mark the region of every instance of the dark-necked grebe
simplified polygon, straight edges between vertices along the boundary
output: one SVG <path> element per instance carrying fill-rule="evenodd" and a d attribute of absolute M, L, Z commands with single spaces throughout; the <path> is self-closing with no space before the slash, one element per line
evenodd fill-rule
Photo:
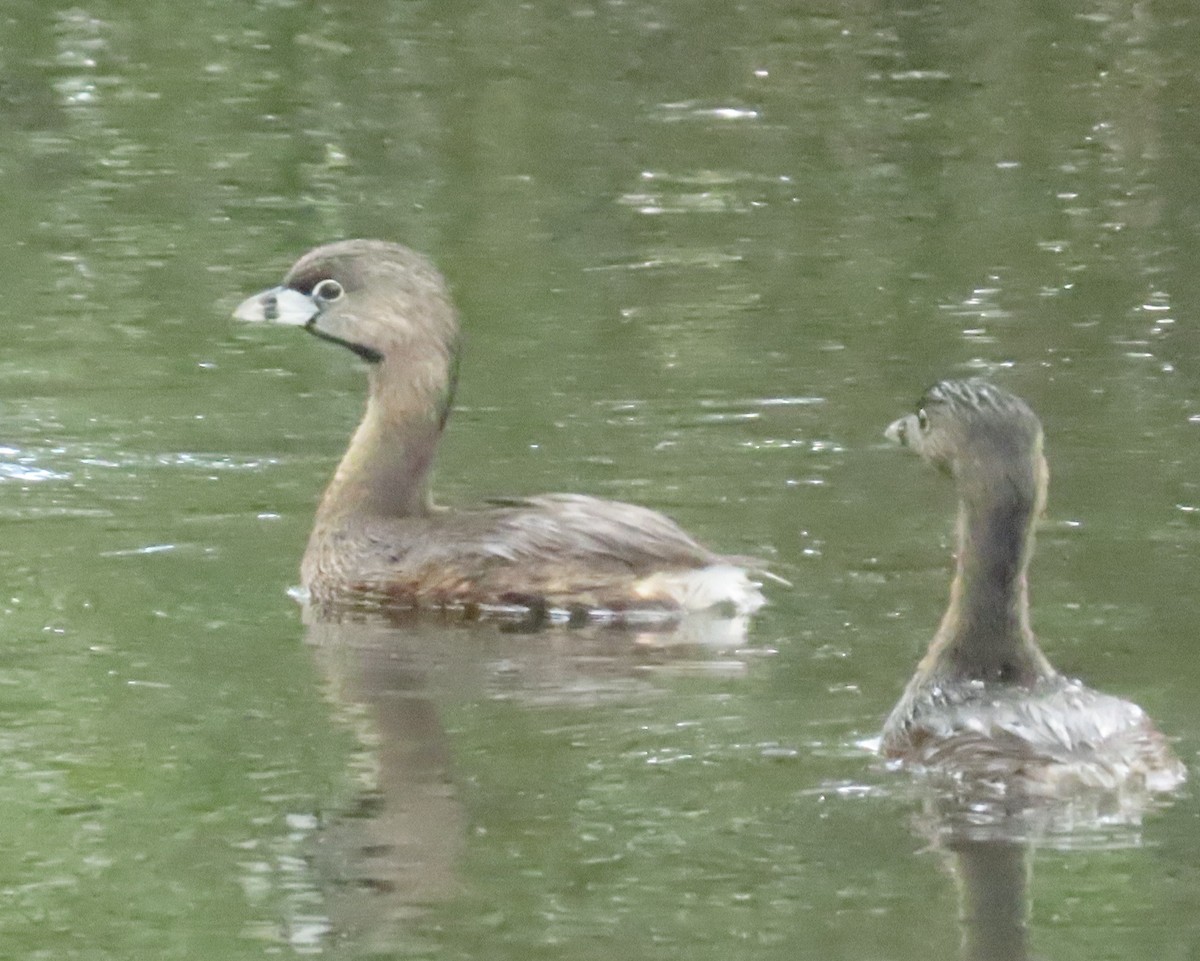
<path fill-rule="evenodd" d="M 427 259 L 400 245 L 373 240 L 349 240 L 318 247 L 297 260 L 280 285 L 247 299 L 234 311 L 236 319 L 299 326 L 318 337 L 346 347 L 366 362 L 369 384 L 366 412 L 320 503 L 302 566 L 302 583 L 312 597 L 377 596 L 409 606 L 521 606 L 529 608 L 691 610 L 726 606 L 742 614 L 761 606 L 763 596 L 744 570 L 745 559 L 722 557 L 701 546 L 667 517 L 642 507 L 580 495 L 558 494 L 532 497 L 476 510 L 449 511 L 433 507 L 428 474 L 451 407 L 457 371 L 459 325 L 443 278 Z"/>
<path fill-rule="evenodd" d="M 1170 790 L 1183 781 L 1185 770 L 1146 714 L 1135 704 L 1093 690 L 1056 672 L 1038 645 L 1030 626 L 1027 572 L 1034 545 L 1034 524 L 1045 505 L 1048 481 L 1041 423 L 1025 401 L 980 379 L 939 382 L 925 393 L 916 412 L 891 423 L 885 436 L 953 477 L 958 495 L 957 559 L 948 608 L 928 650 L 884 726 L 881 749 L 888 756 L 926 767 L 994 780 L 1026 793 L 1055 796 L 1078 788 Z"/>

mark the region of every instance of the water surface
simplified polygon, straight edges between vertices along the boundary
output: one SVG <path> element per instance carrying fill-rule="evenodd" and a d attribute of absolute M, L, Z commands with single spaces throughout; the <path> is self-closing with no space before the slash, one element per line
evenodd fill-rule
<path fill-rule="evenodd" d="M 1034 569 L 1035 626 L 1057 666 L 1144 705 L 1194 766 L 1200 734 L 1193 703 L 1200 536 L 1200 255 L 1200 21 L 1187 3 L 970 9 L 934 4 L 693 4 L 211 3 L 180 5 L 9 3 L 0 14 L 0 238 L 6 341 L 0 360 L 0 522 L 4 523 L 0 724 L 0 942 L 10 958 L 492 957 L 917 958 L 957 956 L 962 934 L 951 852 L 929 847 L 912 793 L 863 749 L 895 699 L 944 605 L 951 509 L 949 485 L 881 445 L 881 430 L 939 376 L 985 373 L 1026 397 L 1044 417 L 1054 481 Z M 632 499 L 666 511 L 720 550 L 763 555 L 788 580 L 742 641 L 714 648 L 596 631 L 531 635 L 437 624 L 310 635 L 289 597 L 315 501 L 361 409 L 362 374 L 353 358 L 296 331 L 235 328 L 227 312 L 316 242 L 356 235 L 402 240 L 431 254 L 451 279 L 469 337 L 457 407 L 438 466 L 442 501 L 567 489 Z M 1184 958 L 1200 950 L 1200 810 L 1189 792 L 1136 828 L 1093 829 L 1031 850 L 1029 945 L 1045 958 Z"/>

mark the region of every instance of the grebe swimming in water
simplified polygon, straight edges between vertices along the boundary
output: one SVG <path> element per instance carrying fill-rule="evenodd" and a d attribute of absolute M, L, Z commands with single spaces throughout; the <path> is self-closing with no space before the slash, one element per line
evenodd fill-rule
<path fill-rule="evenodd" d="M 1093 690 L 1056 672 L 1038 645 L 1030 625 L 1027 572 L 1034 545 L 1034 525 L 1046 502 L 1048 479 L 1041 423 L 1025 401 L 980 379 L 939 382 L 925 393 L 916 412 L 894 421 L 885 432 L 888 439 L 911 450 L 953 478 L 958 496 L 957 561 L 947 610 L 929 648 L 884 726 L 881 749 L 885 755 L 912 764 L 1002 785 L 1008 792 L 1055 797 L 1078 789 L 1168 791 L 1182 782 L 1186 771 L 1149 718 L 1136 704 Z"/>
<path fill-rule="evenodd" d="M 722 557 L 703 547 L 664 515 L 642 507 L 580 495 L 557 494 L 517 499 L 486 508 L 450 511 L 433 507 L 428 476 L 451 406 L 456 379 L 460 335 L 458 321 L 442 276 L 426 258 L 398 244 L 368 240 L 347 240 L 315 248 L 297 260 L 279 286 L 246 299 L 234 312 L 238 320 L 299 326 L 318 337 L 347 348 L 366 362 L 369 386 L 366 412 L 321 500 L 302 564 L 302 582 L 311 599 L 325 604 L 346 597 L 376 598 L 411 607 L 435 607 L 682 611 L 719 607 L 746 614 L 763 604 L 762 595 L 745 570 L 746 559 Z"/>

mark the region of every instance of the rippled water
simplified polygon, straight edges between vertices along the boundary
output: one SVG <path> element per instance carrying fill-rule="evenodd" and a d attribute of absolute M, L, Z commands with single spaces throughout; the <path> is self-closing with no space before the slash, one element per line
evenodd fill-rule
<path fill-rule="evenodd" d="M 1044 418 L 1054 479 L 1034 570 L 1035 626 L 1058 667 L 1146 706 L 1194 767 L 1198 556 L 1200 217 L 1200 21 L 1187 3 L 1032 10 L 890 5 L 703 7 L 679 3 L 535 5 L 213 3 L 139 7 L 10 3 L 0 13 L 0 232 L 6 341 L 0 360 L 0 626 L 0 955 L 17 958 L 484 957 L 953 958 L 964 935 L 955 876 L 1026 877 L 1031 950 L 1053 958 L 1185 958 L 1200 949 L 1199 809 L 1189 792 L 1136 827 L 1100 825 L 1023 850 L 931 848 L 920 799 L 867 750 L 944 605 L 951 504 L 948 484 L 882 446 L 881 429 L 938 376 L 983 371 L 1029 399 Z M 430 253 L 451 279 L 469 337 L 458 404 L 439 464 L 440 499 L 459 504 L 498 494 L 579 489 L 665 509 L 715 548 L 764 556 L 788 580 L 742 640 L 586 631 L 533 634 L 442 624 L 306 628 L 288 595 L 317 496 L 361 408 L 362 377 L 354 359 L 297 332 L 236 329 L 227 313 L 314 243 L 353 234 L 402 240 Z"/>

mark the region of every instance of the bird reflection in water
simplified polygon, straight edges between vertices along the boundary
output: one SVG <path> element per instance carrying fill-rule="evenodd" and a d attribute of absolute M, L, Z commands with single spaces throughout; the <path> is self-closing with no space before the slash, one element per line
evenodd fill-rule
<path fill-rule="evenodd" d="M 546 626 L 528 620 L 465 622 L 460 617 L 346 608 L 337 616 L 327 607 L 307 619 L 306 634 L 337 717 L 352 729 L 361 748 L 354 761 L 355 795 L 314 834 L 316 872 L 321 880 L 331 936 L 362 949 L 385 949 L 398 943 L 406 924 L 436 904 L 453 899 L 462 891 L 461 866 L 468 838 L 468 816 L 456 785 L 454 743 L 442 720 L 449 709 L 481 699 L 503 698 L 534 705 L 593 707 L 596 703 L 628 702 L 655 693 L 658 673 L 693 670 L 738 675 L 744 672 L 745 620 L 701 615 L 637 629 L 624 625 Z"/>
<path fill-rule="evenodd" d="M 453 895 L 464 841 L 464 814 L 453 787 L 451 745 L 441 721 L 443 697 L 470 696 L 466 679 L 474 678 L 481 692 L 489 682 L 486 663 L 473 660 L 480 637 L 508 639 L 508 682 L 525 685 L 524 694 L 556 698 L 595 697 L 610 682 L 625 692 L 647 649 L 706 651 L 739 646 L 748 617 L 764 603 L 758 580 L 774 579 L 755 559 L 723 555 L 704 547 L 670 519 L 645 507 L 575 493 L 512 498 L 458 511 L 435 507 L 429 485 L 434 457 L 453 405 L 462 338 L 444 278 L 423 256 L 392 242 L 352 240 L 323 245 L 302 256 L 278 285 L 246 299 L 233 314 L 240 321 L 300 327 L 320 339 L 343 346 L 365 362 L 368 386 L 367 410 L 321 501 L 301 568 L 310 640 L 339 710 L 352 724 L 363 745 L 362 788 L 354 813 L 333 818 L 319 838 L 329 876 L 341 879 L 330 899 L 335 929 L 362 931 Z"/>

